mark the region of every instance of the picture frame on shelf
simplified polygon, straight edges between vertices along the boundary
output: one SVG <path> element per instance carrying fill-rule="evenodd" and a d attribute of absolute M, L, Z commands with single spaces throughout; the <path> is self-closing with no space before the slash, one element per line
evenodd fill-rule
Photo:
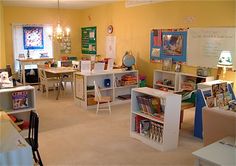
<path fill-rule="evenodd" d="M 175 72 L 181 72 L 181 63 L 179 62 L 177 62 L 175 68 Z"/>
<path fill-rule="evenodd" d="M 162 68 L 162 70 L 169 71 L 173 70 L 172 69 L 172 58 L 165 58 L 167 59 L 163 59 Z"/>

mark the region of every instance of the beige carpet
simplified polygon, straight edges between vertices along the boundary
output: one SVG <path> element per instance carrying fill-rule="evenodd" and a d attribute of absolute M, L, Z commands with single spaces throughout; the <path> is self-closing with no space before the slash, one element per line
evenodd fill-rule
<path fill-rule="evenodd" d="M 49 92 L 49 96 L 47 99 L 44 94 L 37 92 L 37 108 L 40 118 L 39 149 L 44 164 L 47 165 L 125 165 L 187 165 L 194 165 L 194 158 L 191 153 L 196 150 L 202 147 L 202 141 L 194 137 L 193 136 L 193 132 L 194 110 L 186 110 L 185 113 L 184 122 L 180 132 L 179 145 L 177 149 L 165 152 L 158 151 L 129 136 L 130 122 L 130 104 L 112 106 L 112 115 L 109 115 L 107 111 L 103 111 L 96 115 L 94 110 L 85 111 L 75 104 L 71 92 L 69 89 L 65 93 L 61 95 L 59 100 L 55 100 L 55 95 L 53 92 Z"/>

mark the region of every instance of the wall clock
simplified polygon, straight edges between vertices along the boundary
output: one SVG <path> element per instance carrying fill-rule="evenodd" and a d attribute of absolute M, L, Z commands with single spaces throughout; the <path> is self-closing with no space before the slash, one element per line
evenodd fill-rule
<path fill-rule="evenodd" d="M 107 32 L 110 34 L 114 33 L 113 32 L 113 26 L 111 25 L 110 24 L 107 28 Z"/>

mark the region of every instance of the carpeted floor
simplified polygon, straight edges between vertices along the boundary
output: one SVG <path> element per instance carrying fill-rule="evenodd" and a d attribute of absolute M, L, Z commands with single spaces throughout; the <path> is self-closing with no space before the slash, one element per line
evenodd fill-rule
<path fill-rule="evenodd" d="M 130 124 L 130 104 L 112 106 L 112 113 L 110 116 L 107 111 L 101 112 L 96 116 L 95 110 L 85 111 L 75 104 L 70 89 L 60 96 L 59 100 L 55 100 L 55 95 L 53 92 L 49 92 L 49 98 L 44 97 L 47 95 L 37 92 L 37 111 L 40 117 L 39 149 L 44 165 L 51 165 L 113 165 L 175 165 L 194 165 L 194 158 L 191 153 L 196 150 L 202 147 L 202 141 L 194 137 L 193 136 L 193 132 L 194 110 L 185 110 L 184 122 L 180 131 L 179 144 L 177 149 L 165 152 L 158 151 L 129 136 Z"/>

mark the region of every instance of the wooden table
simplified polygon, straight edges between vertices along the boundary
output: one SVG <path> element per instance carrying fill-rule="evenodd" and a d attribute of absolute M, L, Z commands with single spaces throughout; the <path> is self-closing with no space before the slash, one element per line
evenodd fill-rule
<path fill-rule="evenodd" d="M 53 58 L 41 58 L 39 59 L 17 59 L 15 60 L 19 61 L 21 73 L 22 74 L 21 77 L 21 83 L 24 85 L 26 85 L 25 72 L 25 67 L 26 65 L 43 64 L 46 62 L 53 60 Z"/>
<path fill-rule="evenodd" d="M 59 99 L 60 91 L 64 89 L 63 85 L 62 83 L 65 75 L 71 74 L 75 72 L 76 72 L 76 70 L 70 67 L 61 67 L 57 68 L 50 68 L 44 69 L 46 72 L 58 75 L 60 77 L 59 82 L 59 86 L 57 95 L 56 100 L 58 100 Z"/>
<path fill-rule="evenodd" d="M 32 151 L 31 147 L 20 134 L 18 131 L 20 129 L 14 125 L 13 124 L 8 116 L 5 112 L 1 111 L 0 112 L 0 134 L 1 138 L 0 145 L 0 165 L 33 165 L 33 158 Z"/>
<path fill-rule="evenodd" d="M 196 158 L 195 163 L 196 166 L 205 165 L 214 165 L 231 166 L 235 166 L 236 164 L 236 151 L 235 138 L 233 137 L 226 137 L 214 143 L 200 149 L 192 153 Z"/>

